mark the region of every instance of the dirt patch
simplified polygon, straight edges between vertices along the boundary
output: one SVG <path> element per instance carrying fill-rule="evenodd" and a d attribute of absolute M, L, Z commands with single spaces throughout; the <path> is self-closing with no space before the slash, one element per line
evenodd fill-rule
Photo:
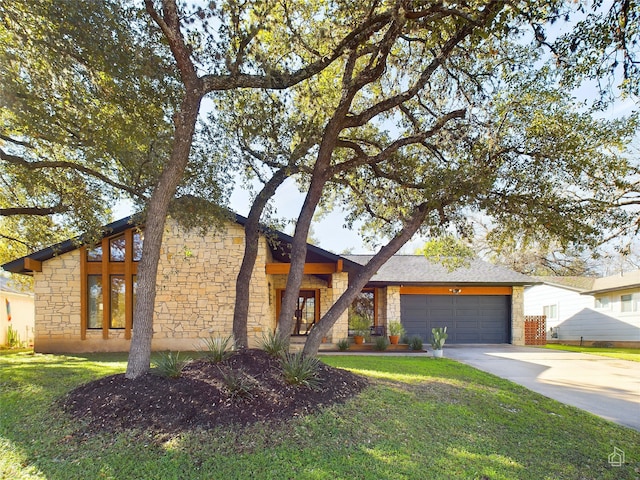
<path fill-rule="evenodd" d="M 318 374 L 318 387 L 312 388 L 289 385 L 282 377 L 279 360 L 260 350 L 246 349 L 235 353 L 228 359 L 215 365 L 203 359 L 191 361 L 178 379 L 169 379 L 150 372 L 137 380 L 127 380 L 123 374 L 108 376 L 78 387 L 60 400 L 63 410 L 86 421 L 88 431 L 119 431 L 133 428 L 162 433 L 171 433 L 230 424 L 246 425 L 258 422 L 282 421 L 316 412 L 324 407 L 343 402 L 360 392 L 369 383 L 365 378 L 350 372 L 321 364 Z M 231 392 L 224 377 L 230 373 L 243 376 L 243 385 L 249 386 L 246 397 Z"/>

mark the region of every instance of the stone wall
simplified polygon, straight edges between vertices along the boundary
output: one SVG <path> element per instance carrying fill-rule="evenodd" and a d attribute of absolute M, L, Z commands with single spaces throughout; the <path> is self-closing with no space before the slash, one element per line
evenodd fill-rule
<path fill-rule="evenodd" d="M 514 286 L 512 294 L 512 345 L 524 345 L 525 341 L 524 320 L 525 320 L 524 309 L 524 286 Z"/>
<path fill-rule="evenodd" d="M 34 272 L 34 301 L 35 305 L 34 344 L 37 351 L 65 351 L 63 350 L 51 350 L 46 347 L 59 342 L 67 343 L 71 340 L 80 341 L 81 326 L 80 313 L 80 295 L 81 283 L 79 250 L 75 250 L 66 254 L 52 258 L 42 264 L 42 272 Z"/>
<path fill-rule="evenodd" d="M 158 285 L 155 306 L 153 349 L 194 350 L 202 343 L 202 339 L 212 336 L 231 335 L 235 297 L 235 283 L 244 252 L 244 229 L 239 225 L 230 222 L 223 231 L 214 231 L 203 237 L 196 231 L 186 232 L 169 219 L 164 235 L 157 280 Z M 35 349 L 41 352 L 128 351 L 129 341 L 124 338 L 125 332 L 120 329 L 109 329 L 109 339 L 103 339 L 102 330 L 86 330 L 86 340 L 81 340 L 80 299 L 81 280 L 80 267 L 80 250 L 75 250 L 43 262 L 43 272 L 35 272 Z M 267 243 L 262 239 L 250 289 L 246 294 L 250 296 L 248 326 L 250 346 L 255 346 L 261 337 L 261 332 L 273 324 L 274 318 L 269 300 L 265 265 L 267 258 Z"/>

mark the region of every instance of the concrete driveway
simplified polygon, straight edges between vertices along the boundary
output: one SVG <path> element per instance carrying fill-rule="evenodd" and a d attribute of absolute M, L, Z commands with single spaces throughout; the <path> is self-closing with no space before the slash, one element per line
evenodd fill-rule
<path fill-rule="evenodd" d="M 640 431 L 640 363 L 587 354 L 549 350 L 541 348 L 506 345 L 445 345 L 445 357 L 459 361 L 495 375 L 512 381 L 553 399 L 585 410 L 609 420 Z"/>

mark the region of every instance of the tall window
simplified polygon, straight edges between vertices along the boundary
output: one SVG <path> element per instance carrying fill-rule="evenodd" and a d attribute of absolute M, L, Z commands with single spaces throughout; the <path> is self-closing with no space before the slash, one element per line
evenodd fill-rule
<path fill-rule="evenodd" d="M 603 297 L 596 297 L 595 300 L 595 308 L 598 309 L 610 309 L 610 299 L 607 295 Z"/>
<path fill-rule="evenodd" d="M 125 329 L 125 338 L 130 338 L 133 325 L 133 306 L 135 302 L 136 286 L 137 263 L 141 257 L 143 237 L 142 232 L 131 229 L 119 235 L 103 239 L 100 244 L 92 248 L 83 247 L 81 265 L 83 282 L 82 287 L 82 330 L 81 337 L 86 339 L 86 329 L 93 329 L 102 330 L 104 339 L 109 338 L 109 331 L 113 329 Z"/>

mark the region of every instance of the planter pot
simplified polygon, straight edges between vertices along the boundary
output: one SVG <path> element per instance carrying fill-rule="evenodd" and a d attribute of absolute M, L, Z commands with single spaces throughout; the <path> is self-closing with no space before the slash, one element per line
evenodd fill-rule
<path fill-rule="evenodd" d="M 399 340 L 400 336 L 398 335 L 391 335 L 390 334 L 389 339 L 390 344 L 394 344 L 395 345 L 399 343 Z"/>
<path fill-rule="evenodd" d="M 433 357 L 438 358 L 442 358 L 443 356 L 443 350 L 441 349 L 439 350 L 433 350 Z"/>
<path fill-rule="evenodd" d="M 363 344 L 364 342 L 364 336 L 356 335 L 354 335 L 354 343 L 357 344 Z"/>

